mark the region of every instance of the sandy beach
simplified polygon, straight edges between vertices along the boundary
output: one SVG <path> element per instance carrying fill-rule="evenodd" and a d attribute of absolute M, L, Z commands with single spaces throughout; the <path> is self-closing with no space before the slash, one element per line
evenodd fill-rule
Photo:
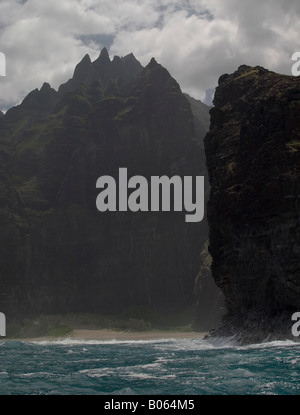
<path fill-rule="evenodd" d="M 205 332 L 191 332 L 169 331 L 165 331 L 155 330 L 139 332 L 129 331 L 119 331 L 104 329 L 74 329 L 73 331 L 66 335 L 58 337 L 50 336 L 46 336 L 31 338 L 19 339 L 23 341 L 54 341 L 68 339 L 74 340 L 101 341 L 107 341 L 111 340 L 122 341 L 138 341 L 149 340 L 172 339 L 189 339 L 194 338 L 199 339 L 203 339 L 207 333 Z"/>
<path fill-rule="evenodd" d="M 107 330 L 83 330 L 75 330 L 67 337 L 70 338 L 80 340 L 148 340 L 165 339 L 174 338 L 178 339 L 197 338 L 202 339 L 207 333 L 186 332 L 166 331 L 156 331 L 134 332 L 119 331 Z"/>
<path fill-rule="evenodd" d="M 165 320 L 161 317 L 161 321 L 165 323 L 165 327 L 155 327 L 155 323 L 141 318 L 108 316 L 104 316 L 96 314 L 80 313 L 77 314 L 71 313 L 70 314 L 54 315 L 42 315 L 33 319 L 24 320 L 23 324 L 12 326 L 8 326 L 6 340 L 37 341 L 52 341 L 68 339 L 74 340 L 101 341 L 107 341 L 111 340 L 122 341 L 129 341 L 165 339 L 203 339 L 207 333 L 194 331 L 188 323 L 188 317 L 184 318 L 181 316 L 166 316 L 174 323 L 168 327 Z"/>

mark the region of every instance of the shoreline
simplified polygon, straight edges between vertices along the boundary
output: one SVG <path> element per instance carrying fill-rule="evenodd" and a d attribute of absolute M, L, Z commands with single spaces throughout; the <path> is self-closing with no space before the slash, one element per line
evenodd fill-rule
<path fill-rule="evenodd" d="M 61 341 L 65 340 L 92 341 L 137 341 L 179 339 L 197 339 L 202 340 L 207 334 L 207 332 L 192 332 L 190 331 L 186 332 L 162 330 L 155 330 L 136 332 L 138 331 L 123 331 L 104 329 L 74 329 L 73 331 L 62 336 L 44 336 L 29 338 L 6 338 L 5 341 L 22 341 L 26 342 L 39 341 Z"/>
<path fill-rule="evenodd" d="M 185 339 L 196 338 L 203 339 L 206 333 L 189 332 L 169 331 L 152 331 L 138 332 L 106 330 L 92 330 L 76 329 L 67 337 L 72 339 L 79 340 L 148 340 L 169 339 L 173 338 L 180 339 Z"/>

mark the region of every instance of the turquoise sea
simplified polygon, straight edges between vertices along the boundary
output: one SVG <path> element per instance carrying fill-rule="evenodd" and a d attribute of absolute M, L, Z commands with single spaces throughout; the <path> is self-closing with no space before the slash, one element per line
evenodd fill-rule
<path fill-rule="evenodd" d="M 34 342 L 8 341 L 0 342 L 0 395 L 166 395 L 296 395 L 300 393 L 300 344 L 289 341 L 280 341 L 244 346 L 237 346 L 228 339 L 202 340 L 197 339 L 177 340 L 173 339 L 149 341 L 79 341 L 67 340 Z"/>

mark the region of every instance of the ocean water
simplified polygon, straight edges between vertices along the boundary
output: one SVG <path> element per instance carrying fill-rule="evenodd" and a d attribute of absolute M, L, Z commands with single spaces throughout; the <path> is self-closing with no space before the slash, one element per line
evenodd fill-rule
<path fill-rule="evenodd" d="M 78 341 L 65 339 L 61 341 L 26 342 L 16 341 L 0 341 L 0 395 L 7 395 L 296 395 L 300 393 L 300 344 L 289 341 L 281 341 L 245 346 L 237 346 L 228 340 L 222 339 L 212 341 L 195 339 L 180 340 L 176 339 L 148 341 Z"/>

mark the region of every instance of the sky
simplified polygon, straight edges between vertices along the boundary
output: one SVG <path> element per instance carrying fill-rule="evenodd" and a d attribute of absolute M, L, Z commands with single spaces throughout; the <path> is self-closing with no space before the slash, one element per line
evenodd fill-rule
<path fill-rule="evenodd" d="M 6 76 L 0 76 L 0 110 L 4 111 L 9 108 L 20 103 L 29 92 L 47 82 L 55 89 L 72 77 L 75 65 L 88 53 L 94 61 L 103 47 L 107 48 L 111 58 L 132 53 L 145 67 L 153 57 L 168 70 L 180 85 L 183 92 L 187 92 L 193 97 L 209 103 L 220 76 L 225 73 L 232 73 L 242 64 L 254 66 L 259 65 L 276 72 L 291 75 L 292 54 L 300 49 L 300 0 L 184 0 L 180 1 L 158 0 L 0 0 L 0 52 L 4 54 L 6 59 Z"/>

